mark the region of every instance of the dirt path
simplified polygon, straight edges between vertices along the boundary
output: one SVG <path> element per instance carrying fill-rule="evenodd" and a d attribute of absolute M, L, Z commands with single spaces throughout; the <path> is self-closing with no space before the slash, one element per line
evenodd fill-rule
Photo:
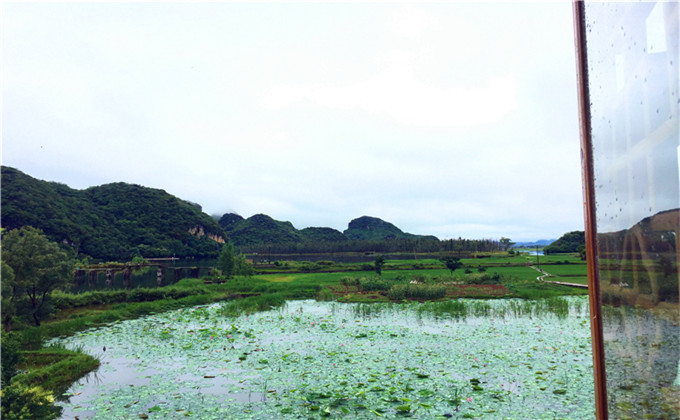
<path fill-rule="evenodd" d="M 529 266 L 543 275 L 537 277 L 537 280 L 545 282 L 550 283 L 568 286 L 582 288 L 588 288 L 588 286 L 583 284 L 575 283 L 552 281 L 545 280 L 545 278 L 554 276 L 537 267 L 532 265 L 533 266 Z"/>

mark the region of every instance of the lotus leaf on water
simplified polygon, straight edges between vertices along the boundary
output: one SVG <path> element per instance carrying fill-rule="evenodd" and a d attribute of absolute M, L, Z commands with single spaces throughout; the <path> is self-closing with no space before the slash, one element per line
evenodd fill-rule
<path fill-rule="evenodd" d="M 86 331 L 71 337 L 52 340 L 70 347 L 81 347 L 101 359 L 100 370 L 69 389 L 69 401 L 62 403 L 68 418 L 158 418 L 297 418 L 301 417 L 364 418 L 407 416 L 418 418 L 484 418 L 493 413 L 493 418 L 593 418 L 594 410 L 590 333 L 587 323 L 585 297 L 564 298 L 572 309 L 567 316 L 533 310 L 527 315 L 516 315 L 517 301 L 509 299 L 484 301 L 486 315 L 449 316 L 422 311 L 422 304 L 378 304 L 368 312 L 355 304 L 292 300 L 282 309 L 232 318 L 224 316 L 220 304 L 181 309 Z M 460 300 L 474 307 L 478 302 Z"/>

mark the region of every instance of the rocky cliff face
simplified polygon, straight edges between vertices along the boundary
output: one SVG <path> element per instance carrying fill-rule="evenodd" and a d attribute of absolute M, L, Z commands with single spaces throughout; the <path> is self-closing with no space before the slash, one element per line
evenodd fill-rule
<path fill-rule="evenodd" d="M 199 239 L 205 236 L 209 239 L 221 244 L 225 243 L 224 238 L 220 235 L 215 234 L 211 233 L 206 234 L 204 226 L 196 225 L 189 229 L 189 233 Z"/>

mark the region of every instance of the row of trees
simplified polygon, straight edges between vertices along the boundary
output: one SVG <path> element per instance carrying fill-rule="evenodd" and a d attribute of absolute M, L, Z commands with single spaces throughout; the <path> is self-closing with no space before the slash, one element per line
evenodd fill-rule
<path fill-rule="evenodd" d="M 439 260 L 450 270 L 452 277 L 455 270 L 462 267 L 464 265 L 459 258 L 449 256 Z M 385 259 L 383 255 L 377 255 L 374 261 L 374 269 L 378 276 L 382 276 L 382 270 L 385 264 Z"/>
<path fill-rule="evenodd" d="M 421 238 L 409 239 L 372 240 L 322 241 L 312 241 L 258 244 L 242 246 L 242 251 L 248 253 L 271 254 L 296 254 L 319 253 L 362 252 L 391 253 L 410 253 L 414 252 L 418 253 L 455 252 L 461 256 L 477 252 L 483 252 L 506 251 L 512 243 L 507 237 L 500 240 L 488 239 L 454 239 L 442 240 Z"/>

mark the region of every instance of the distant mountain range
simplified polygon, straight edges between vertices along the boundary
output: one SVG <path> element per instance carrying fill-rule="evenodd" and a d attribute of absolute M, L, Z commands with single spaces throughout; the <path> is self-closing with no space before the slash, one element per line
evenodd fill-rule
<path fill-rule="evenodd" d="M 438 242 L 436 237 L 407 234 L 394 225 L 378 218 L 365 216 L 352 220 L 344 232 L 326 227 L 310 227 L 298 230 L 288 221 L 278 221 L 267 215 L 257 214 L 247 219 L 233 213 L 226 213 L 217 220 L 202 212 L 201 206 L 175 197 L 162 190 L 124 183 L 115 183 L 78 190 L 59 183 L 38 180 L 14 168 L 2 166 L 2 228 L 9 229 L 30 225 L 40 229 L 53 240 L 72 247 L 77 253 L 100 259 L 123 260 L 139 255 L 146 257 L 175 256 L 215 257 L 227 238 L 240 247 L 267 244 L 303 244 L 312 249 L 319 244 L 368 241 L 412 240 Z"/>
<path fill-rule="evenodd" d="M 516 242 L 513 246 L 513 248 L 520 248 L 533 247 L 537 246 L 542 247 L 547 246 L 551 244 L 557 240 L 558 239 L 543 239 L 532 242 Z"/>
<path fill-rule="evenodd" d="M 351 240 L 381 240 L 404 239 L 428 239 L 437 241 L 437 237 L 416 235 L 404 232 L 393 224 L 374 217 L 364 216 L 350 221 L 347 229 L 343 232 L 327 227 L 310 227 L 298 230 L 289 222 L 278 221 L 265 214 L 257 214 L 246 219 L 234 213 L 227 213 L 220 218 L 219 223 L 233 243 L 239 246 L 244 246 L 265 243 L 319 242 L 341 242 Z"/>

